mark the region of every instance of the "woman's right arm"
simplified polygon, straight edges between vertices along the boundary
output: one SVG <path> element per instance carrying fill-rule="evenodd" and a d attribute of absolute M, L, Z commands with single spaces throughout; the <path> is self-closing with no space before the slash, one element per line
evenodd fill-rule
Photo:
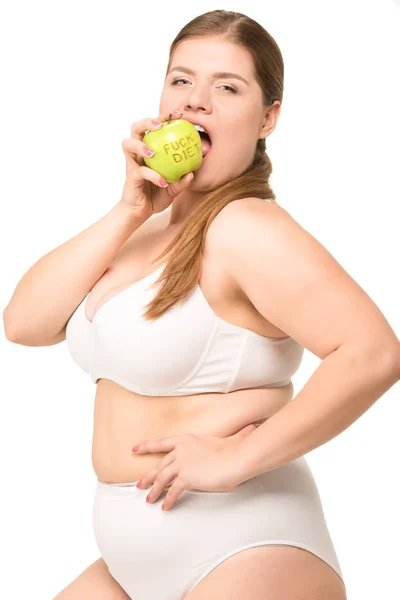
<path fill-rule="evenodd" d="M 23 275 L 3 313 L 3 318 L 6 335 L 10 341 L 24 345 L 45 345 L 63 330 L 69 318 L 87 294 L 110 266 L 123 245 L 128 239 L 147 219 L 143 212 L 137 211 L 121 201 L 103 217 L 85 230 L 51 251 L 40 259 Z"/>
<path fill-rule="evenodd" d="M 65 338 L 65 327 L 70 317 L 92 288 L 110 266 L 127 239 L 147 220 L 153 215 L 164 211 L 178 194 L 189 186 L 192 176 L 191 172 L 168 186 L 158 173 L 143 164 L 147 148 L 142 140 L 144 132 L 156 129 L 167 119 L 179 118 L 179 114 L 161 114 L 156 122 L 150 118 L 143 119 L 134 123 L 131 128 L 131 137 L 124 140 L 122 145 L 126 160 L 126 177 L 121 200 L 105 216 L 85 230 L 48 253 L 33 265 L 22 277 L 3 313 L 3 320 L 7 338 L 11 341 L 22 345 L 41 346 L 55 344 Z"/>

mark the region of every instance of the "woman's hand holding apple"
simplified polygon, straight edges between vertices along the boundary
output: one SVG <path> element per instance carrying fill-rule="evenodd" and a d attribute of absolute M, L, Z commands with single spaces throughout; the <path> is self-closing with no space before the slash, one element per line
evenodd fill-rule
<path fill-rule="evenodd" d="M 170 118 L 179 118 L 181 113 L 173 115 L 165 114 L 161 115 L 155 120 L 148 118 L 133 123 L 131 130 L 131 137 L 123 140 L 122 146 L 126 159 L 126 177 L 121 202 L 130 206 L 148 219 L 152 214 L 164 211 L 172 202 L 175 197 L 188 186 L 193 177 L 190 172 L 176 182 L 167 185 L 156 171 L 144 165 L 143 157 L 147 157 L 146 151 L 147 147 L 142 140 L 146 131 L 155 131 L 158 127 L 155 121 L 163 122 Z"/>

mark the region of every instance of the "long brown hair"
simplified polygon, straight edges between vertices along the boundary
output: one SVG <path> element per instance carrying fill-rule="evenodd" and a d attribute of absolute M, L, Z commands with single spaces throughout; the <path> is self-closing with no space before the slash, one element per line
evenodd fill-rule
<path fill-rule="evenodd" d="M 258 139 L 252 164 L 235 179 L 220 186 L 207 195 L 190 214 L 177 235 L 157 259 L 157 262 L 167 254 L 171 252 L 164 270 L 153 286 L 163 282 L 154 298 L 147 305 L 143 318 L 150 320 L 158 318 L 171 306 L 188 295 L 197 284 L 200 278 L 204 242 L 207 231 L 215 216 L 230 202 L 247 197 L 256 197 L 275 201 L 275 195 L 269 184 L 269 179 L 272 172 L 272 164 L 266 152 L 265 138 Z M 177 45 L 186 39 L 217 35 L 248 50 L 253 59 L 256 78 L 262 90 L 264 103 L 268 107 L 278 100 L 282 103 L 284 72 L 283 58 L 277 44 L 270 34 L 257 22 L 241 13 L 222 10 L 215 10 L 203 14 L 195 18 L 183 27 L 171 44 L 169 54 L 168 71 Z"/>

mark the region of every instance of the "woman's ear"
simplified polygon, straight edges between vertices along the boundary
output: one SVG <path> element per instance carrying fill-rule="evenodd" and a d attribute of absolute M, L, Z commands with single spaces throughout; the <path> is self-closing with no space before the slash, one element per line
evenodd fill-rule
<path fill-rule="evenodd" d="M 267 137 L 272 133 L 276 126 L 281 110 L 281 106 L 279 101 L 275 100 L 272 106 L 268 106 L 267 110 L 266 110 L 263 123 L 259 135 L 259 140 Z"/>

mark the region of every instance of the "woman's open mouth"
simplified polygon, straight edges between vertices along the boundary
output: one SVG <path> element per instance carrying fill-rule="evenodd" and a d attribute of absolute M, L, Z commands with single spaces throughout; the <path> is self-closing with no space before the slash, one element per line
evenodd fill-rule
<path fill-rule="evenodd" d="M 199 133 L 202 143 L 202 152 L 203 160 L 210 150 L 212 145 L 210 137 L 206 130 L 201 126 L 196 124 L 194 124 L 195 127 Z"/>

